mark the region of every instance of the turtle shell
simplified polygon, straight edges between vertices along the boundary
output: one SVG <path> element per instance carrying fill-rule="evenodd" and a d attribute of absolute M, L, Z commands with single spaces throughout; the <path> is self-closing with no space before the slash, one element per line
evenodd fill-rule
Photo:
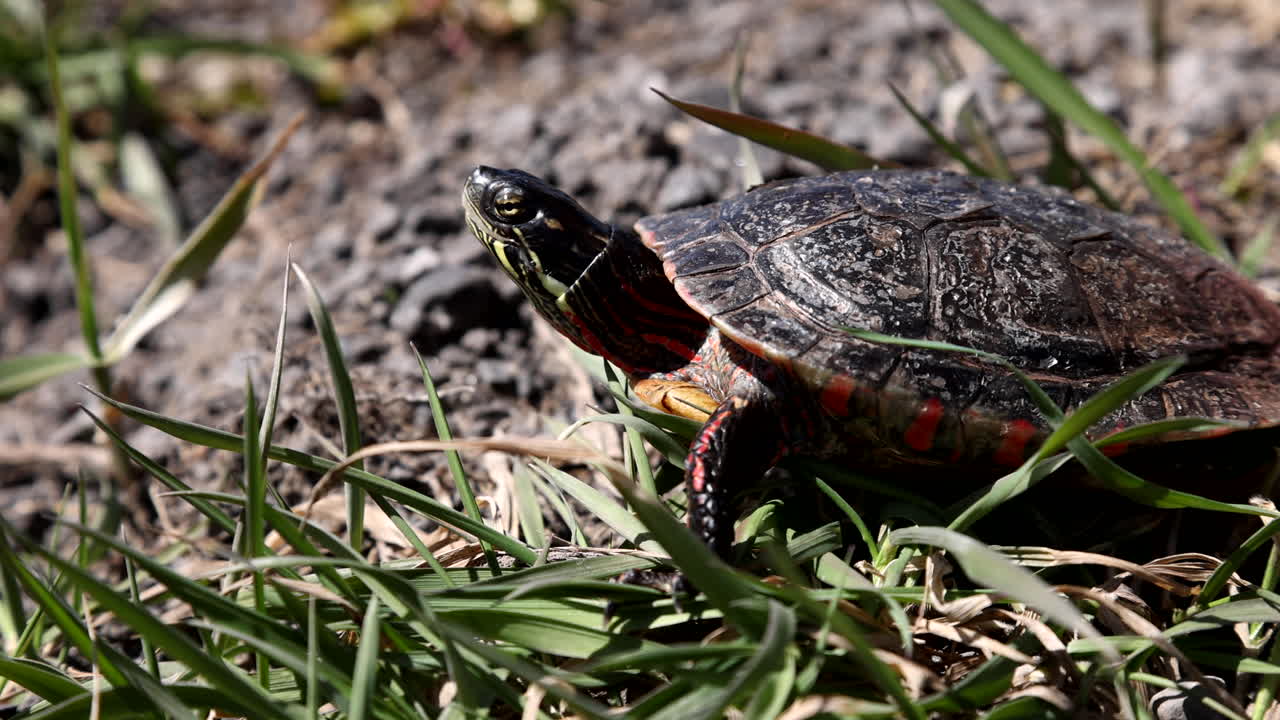
<path fill-rule="evenodd" d="M 736 343 L 792 373 L 831 415 L 852 420 L 917 452 L 942 455 L 983 454 L 1017 463 L 1027 442 L 1044 430 L 1044 422 L 1019 382 L 1001 366 L 967 355 L 867 342 L 851 336 L 845 328 L 867 329 L 903 337 L 944 341 L 998 354 L 1030 374 L 1062 408 L 1072 408 L 1110 382 L 1154 359 L 1183 353 L 1190 361 L 1164 384 L 1123 407 L 1094 428 L 1093 436 L 1165 417 L 1200 416 L 1260 425 L 1280 419 L 1280 310 L 1233 270 L 1177 237 L 1127 217 L 1080 203 L 1065 193 L 933 171 L 869 171 L 772 182 L 720 203 L 642 219 L 636 226 L 645 245 L 657 253 L 680 296 Z"/>

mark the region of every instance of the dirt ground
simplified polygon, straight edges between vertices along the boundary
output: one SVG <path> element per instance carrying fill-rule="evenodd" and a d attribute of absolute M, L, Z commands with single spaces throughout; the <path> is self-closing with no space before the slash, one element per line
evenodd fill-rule
<path fill-rule="evenodd" d="M 972 92 L 992 119 L 1016 169 L 1031 181 L 1048 157 L 1042 110 L 926 2 L 819 2 L 577 2 L 522 35 L 503 38 L 437 13 L 338 53 L 350 93 L 339 104 L 321 104 L 306 85 L 273 62 L 191 57 L 167 69 L 174 87 L 246 74 L 268 94 L 265 107 L 221 115 L 199 136 L 169 127 L 178 156 L 173 179 L 188 226 L 204 216 L 236 175 L 299 110 L 309 115 L 270 175 L 266 196 L 192 301 L 114 371 L 123 397 L 164 414 L 233 431 L 240 427 L 246 370 L 265 393 L 287 255 L 312 275 L 333 314 L 353 373 L 366 442 L 432 437 L 429 409 L 409 342 L 424 352 L 458 436 L 531 435 L 576 418 L 604 399 L 463 226 L 458 199 L 462 181 L 475 164 L 525 168 L 556 183 L 602 217 L 623 219 L 725 197 L 741 187 L 736 140 L 680 115 L 650 90 L 725 107 L 735 42 L 748 42 L 745 110 L 816 132 L 912 167 L 951 166 L 893 99 L 890 82 L 948 130 L 957 104 Z M 1244 202 L 1222 197 L 1216 186 L 1249 133 L 1280 108 L 1280 12 L 1271 0 L 1169 0 L 1167 58 L 1156 67 L 1143 2 L 986 0 L 987 8 L 1013 25 L 1176 179 L 1220 236 L 1239 248 L 1280 208 L 1280 159 L 1274 143 Z M 9 516 L 36 530 L 82 466 L 101 470 L 105 456 L 78 404 L 93 405 L 80 375 L 60 378 L 0 406 L 0 500 Z M 65 247 L 54 227 L 52 195 L 34 209 L 0 273 L 0 356 L 77 346 L 79 329 Z M 340 440 L 322 352 L 295 291 L 275 442 L 322 455 Z M 124 311 L 168 252 L 153 233 L 120 222 L 87 199 L 81 204 L 104 326 Z M 184 32 L 300 42 L 315 40 L 330 2 L 296 0 L 285 13 L 277 2 L 159 2 L 157 21 Z M 126 425 L 128 439 L 195 487 L 227 490 L 235 481 L 239 457 L 192 447 L 151 430 Z M 1073 145 L 1130 210 L 1161 223 L 1140 183 L 1092 140 L 1074 136 Z M 378 459 L 370 469 L 442 498 L 454 498 L 443 459 L 432 454 Z M 963 86 L 941 87 L 929 57 L 941 46 L 953 50 L 970 78 Z M 766 178 L 818 172 L 812 165 L 761 151 Z M 303 499 L 314 477 L 275 467 L 274 478 L 291 503 Z M 509 458 L 466 458 L 480 480 L 501 473 Z M 155 499 L 161 523 L 181 523 L 181 502 Z M 16 186 L 16 168 L 0 168 L 0 190 Z"/>

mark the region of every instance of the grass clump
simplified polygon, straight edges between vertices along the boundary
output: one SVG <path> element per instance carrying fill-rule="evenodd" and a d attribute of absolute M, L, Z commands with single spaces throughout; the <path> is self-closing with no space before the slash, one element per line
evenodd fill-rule
<path fill-rule="evenodd" d="M 0 696 L 21 718 L 140 717 L 418 718 L 443 716 L 700 718 L 736 714 L 752 717 L 1149 716 L 1150 695 L 1188 678 L 1207 694 L 1206 704 L 1227 717 L 1260 717 L 1272 708 L 1280 669 L 1272 636 L 1278 618 L 1274 555 L 1257 561 L 1280 527 L 1273 508 L 1223 504 L 1159 488 L 1114 465 L 1100 448 L 1190 426 L 1140 428 L 1094 443 L 1084 434 L 1093 421 L 1163 381 L 1181 360 L 1173 359 L 1140 369 L 1066 416 L 1028 379 L 1026 386 L 1055 431 L 1028 463 L 967 502 L 945 507 L 898 487 L 813 463 L 792 466 L 794 483 L 828 493 L 847 522 L 794 523 L 794 499 L 768 501 L 741 521 L 737 545 L 748 573 L 716 559 L 679 523 L 684 497 L 666 490 L 684 457 L 692 426 L 641 407 L 608 367 L 603 374 L 620 404 L 619 412 L 589 419 L 619 425 L 628 437 L 621 463 L 567 436 L 560 440 L 453 440 L 426 363 L 420 364 L 440 440 L 363 448 L 342 349 L 317 287 L 294 267 L 328 362 L 345 459 L 315 457 L 271 442 L 286 335 L 283 304 L 270 387 L 262 400 L 246 385 L 244 422 L 238 434 L 167 417 L 110 398 L 110 382 L 97 385 L 107 406 L 185 442 L 243 456 L 240 493 L 198 492 L 127 442 L 97 413 L 85 410 L 127 459 L 191 505 L 221 540 L 200 547 L 216 560 L 199 574 L 178 573 L 163 556 L 85 511 L 42 544 L 26 538 L 1 516 Z M 1150 505 L 1257 515 L 1265 524 L 1224 561 L 1189 555 L 1142 561 L 1037 546 L 996 547 L 964 533 L 1073 458 L 1113 491 Z M 517 474 L 519 533 L 508 535 L 487 520 L 457 453 L 500 449 L 532 458 Z M 389 451 L 447 451 L 462 510 L 369 472 L 360 459 Z M 290 509 L 266 482 L 272 462 L 290 465 L 319 477 L 315 502 L 339 482 L 346 492 L 344 537 L 311 520 L 312 505 Z M 197 252 L 167 266 L 127 339 L 136 340 L 165 315 L 160 301 L 217 254 Z M 654 589 L 611 582 L 623 572 L 674 568 L 704 591 L 678 601 Z M 408 553 L 401 557 L 370 556 L 370 516 L 387 518 Z M 898 504 L 879 517 L 853 507 L 833 488 L 860 484 Z M 219 210 L 209 225 L 235 231 L 260 173 L 233 191 L 235 210 Z M 45 377 L 20 376 L 13 368 L 62 371 L 52 357 L 0 365 L 13 393 Z M 109 338 L 100 350 L 63 359 L 77 367 L 104 366 L 131 343 Z M 608 525 L 615 535 L 606 548 L 585 546 L 586 515 Z M 551 538 L 539 502 L 553 507 L 572 542 Z M 192 538 L 171 538 L 164 552 L 194 553 Z M 821 139 L 807 136 L 804 153 L 828 158 Z M 1057 84 L 1032 63 L 1033 74 L 1049 93 Z M 975 12 L 972 3 L 946 3 L 948 13 Z M 448 529 L 424 538 L 417 528 L 425 523 Z M 992 30 L 979 14 L 960 26 Z M 1078 581 L 1104 569 L 1113 575 L 1092 584 Z M 72 552 L 59 550 L 64 533 L 76 538 Z M 842 150 L 834 163 L 866 162 Z M 1226 688 L 1204 678 L 1210 672 L 1228 677 Z M 754 140 L 775 131 L 756 123 Z"/>

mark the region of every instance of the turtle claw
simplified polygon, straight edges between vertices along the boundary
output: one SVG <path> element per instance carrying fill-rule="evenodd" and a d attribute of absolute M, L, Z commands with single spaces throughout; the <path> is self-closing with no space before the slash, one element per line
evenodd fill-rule
<path fill-rule="evenodd" d="M 652 588 L 666 594 L 674 594 L 684 592 L 695 592 L 692 586 L 682 574 L 673 570 L 662 570 L 646 569 L 644 570 L 629 570 L 617 580 L 623 584 Z"/>
<path fill-rule="evenodd" d="M 670 596 L 677 611 L 683 611 L 683 599 L 696 596 L 697 590 L 684 574 L 671 570 L 649 570 L 631 570 L 616 578 L 615 582 L 635 586 L 651 588 Z M 612 600 L 607 603 L 605 610 L 606 621 L 614 616 L 619 604 Z"/>

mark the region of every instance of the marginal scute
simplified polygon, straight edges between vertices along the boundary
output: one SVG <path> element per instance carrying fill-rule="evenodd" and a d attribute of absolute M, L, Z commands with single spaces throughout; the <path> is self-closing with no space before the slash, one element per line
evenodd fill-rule
<path fill-rule="evenodd" d="M 732 329 L 731 337 L 749 350 L 770 359 L 784 359 L 788 361 L 802 355 L 817 343 L 822 336 L 819 330 L 807 324 L 771 294 L 743 308 L 714 318 L 714 322 L 723 330 Z"/>
<path fill-rule="evenodd" d="M 762 282 L 753 267 L 745 266 L 728 271 L 693 278 L 676 276 L 674 283 L 677 291 L 689 304 L 697 306 L 710 316 L 717 316 L 743 307 L 757 300 L 769 292 L 769 288 Z"/>
<path fill-rule="evenodd" d="M 1193 288 L 1186 285 L 1164 265 L 1136 252 L 1132 246 L 1114 242 L 1091 242 L 1077 244 L 1071 256 L 1071 264 L 1091 281 L 1083 286 L 1086 297 L 1106 344 L 1121 366 L 1129 367 L 1178 353 L 1202 354 L 1221 346 L 1217 329 L 1211 326 L 1208 308 L 1214 299 L 1197 297 Z"/>
<path fill-rule="evenodd" d="M 1205 271 L 1196 281 L 1197 291 L 1200 296 L 1214 298 L 1214 303 L 1205 309 L 1212 315 L 1211 326 L 1222 331 L 1218 341 L 1226 346 L 1237 345 L 1271 346 L 1280 342 L 1280 328 L 1268 321 L 1276 308 L 1239 283 L 1233 275 L 1218 269 Z M 1248 322 L 1238 322 L 1237 318 L 1246 318 Z"/>
<path fill-rule="evenodd" d="M 698 207 L 683 210 L 664 215 L 643 218 L 634 226 L 644 243 L 664 258 L 669 255 L 678 251 L 685 245 L 699 241 L 711 235 L 719 224 L 717 217 L 707 215 L 706 208 Z"/>
<path fill-rule="evenodd" d="M 750 259 L 746 250 L 728 238 L 683 246 L 666 261 L 673 264 L 676 277 L 695 274 L 715 273 L 740 267 Z"/>

